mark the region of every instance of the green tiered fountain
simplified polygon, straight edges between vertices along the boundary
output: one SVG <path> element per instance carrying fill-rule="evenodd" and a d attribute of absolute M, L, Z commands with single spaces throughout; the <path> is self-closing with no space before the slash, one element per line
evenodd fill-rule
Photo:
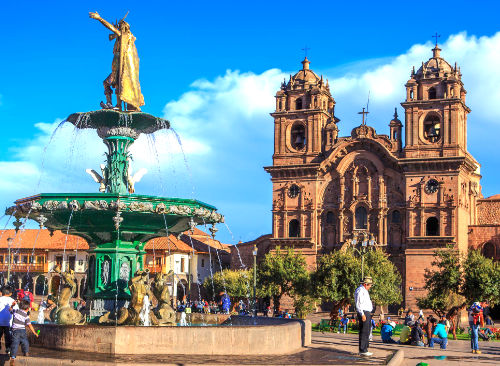
<path fill-rule="evenodd" d="M 90 244 L 86 296 L 91 309 L 90 318 L 95 319 L 108 311 L 122 307 L 130 298 L 128 283 L 136 271 L 143 268 L 144 244 L 152 238 L 181 233 L 199 224 L 214 224 L 223 222 L 224 218 L 213 206 L 191 199 L 168 198 L 134 194 L 134 185 L 137 177 L 131 175 L 129 148 L 141 133 L 148 134 L 170 127 L 169 121 L 141 112 L 140 108 L 144 103 L 138 80 L 139 62 L 134 44 L 135 39 L 124 19 L 114 25 L 107 22 L 96 13 L 90 13 L 90 17 L 98 20 L 110 30 L 116 39 L 112 71 L 105 82 L 106 103 L 101 102 L 101 110 L 71 115 L 66 119 L 80 129 L 85 128 L 96 129 L 108 149 L 107 164 L 101 165 L 102 176 L 93 170 L 87 170 L 100 185 L 99 193 L 44 193 L 14 201 L 16 205 L 7 209 L 6 213 L 14 216 L 20 221 L 33 219 L 51 231 L 60 230 L 83 238 Z M 115 107 L 111 103 L 112 86 L 118 98 Z"/>

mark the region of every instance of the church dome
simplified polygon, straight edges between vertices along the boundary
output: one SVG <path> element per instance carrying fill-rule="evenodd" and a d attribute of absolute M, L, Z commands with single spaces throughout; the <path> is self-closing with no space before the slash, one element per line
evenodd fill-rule
<path fill-rule="evenodd" d="M 310 83 L 315 84 L 319 82 L 321 78 L 317 75 L 311 70 L 309 68 L 310 61 L 309 61 L 306 56 L 305 59 L 301 62 L 303 65 L 303 69 L 296 73 L 292 78 L 293 81 L 297 83 Z"/>
<path fill-rule="evenodd" d="M 436 45 L 433 49 L 433 56 L 427 61 L 422 63 L 422 66 L 418 70 L 416 74 L 418 78 L 423 76 L 426 77 L 432 76 L 439 77 L 443 77 L 448 76 L 456 72 L 450 64 L 444 59 L 440 55 L 441 49 Z"/>

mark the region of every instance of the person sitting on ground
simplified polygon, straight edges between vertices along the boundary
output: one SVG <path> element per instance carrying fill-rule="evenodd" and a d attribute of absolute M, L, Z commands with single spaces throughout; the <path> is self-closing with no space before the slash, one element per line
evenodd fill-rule
<path fill-rule="evenodd" d="M 382 326 L 381 332 L 381 336 L 383 343 L 394 344 L 398 342 L 393 339 L 392 338 L 393 332 L 396 326 L 395 322 L 391 321 L 392 322 L 387 323 Z"/>
<path fill-rule="evenodd" d="M 441 320 L 436 326 L 434 330 L 433 335 L 435 335 L 438 337 L 432 337 L 429 341 L 429 347 L 433 349 L 434 343 L 436 343 L 440 344 L 440 348 L 442 349 L 446 349 L 448 338 L 447 340 L 448 335 L 446 331 L 445 325 Z"/>
<path fill-rule="evenodd" d="M 411 309 L 409 309 L 405 317 L 404 321 L 404 325 L 408 326 L 409 321 L 410 322 L 414 322 L 414 317 L 413 313 Z"/>
<path fill-rule="evenodd" d="M 337 333 L 340 333 L 341 329 L 343 330 L 343 334 L 346 334 L 349 321 L 347 314 L 344 314 L 342 318 L 340 320 L 338 329 Z"/>
<path fill-rule="evenodd" d="M 421 327 L 420 326 L 420 322 L 416 321 L 411 330 L 411 337 L 410 335 L 411 341 L 411 345 L 417 346 L 424 347 L 424 341 L 423 343 L 424 337 L 424 333 Z"/>
<path fill-rule="evenodd" d="M 410 341 L 411 330 L 411 326 L 415 325 L 414 324 L 414 322 L 409 322 L 408 325 L 404 325 L 400 333 L 400 338 L 399 343 L 407 345 L 410 344 L 411 340 Z"/>
<path fill-rule="evenodd" d="M 429 345 L 429 342 L 432 337 L 432 333 L 436 322 L 436 319 L 431 315 L 429 315 L 427 319 L 427 322 L 425 326 L 426 333 L 427 339 L 427 345 Z"/>

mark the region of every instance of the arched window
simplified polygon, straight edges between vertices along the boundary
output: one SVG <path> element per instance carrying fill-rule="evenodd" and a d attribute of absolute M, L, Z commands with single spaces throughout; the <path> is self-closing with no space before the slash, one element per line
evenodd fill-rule
<path fill-rule="evenodd" d="M 431 142 L 435 142 L 439 140 L 440 138 L 441 132 L 440 119 L 437 115 L 431 114 L 426 117 L 424 121 L 424 136 L 427 140 Z"/>
<path fill-rule="evenodd" d="M 483 256 L 487 258 L 495 259 L 495 246 L 493 243 L 489 242 L 487 242 L 487 243 L 483 245 L 482 252 L 483 252 Z"/>
<path fill-rule="evenodd" d="M 431 87 L 428 91 L 428 99 L 436 99 L 436 89 L 433 87 Z"/>
<path fill-rule="evenodd" d="M 295 102 L 295 109 L 298 110 L 302 109 L 302 98 L 297 98 Z"/>
<path fill-rule="evenodd" d="M 431 217 L 427 219 L 426 224 L 426 236 L 438 236 L 439 234 L 439 223 L 437 218 L 435 217 Z"/>
<path fill-rule="evenodd" d="M 367 227 L 367 211 L 365 207 L 364 206 L 360 206 L 356 208 L 355 215 L 355 228 L 358 229 L 366 229 Z"/>
<path fill-rule="evenodd" d="M 291 144 L 294 149 L 298 150 L 302 150 L 305 146 L 306 142 L 305 133 L 305 129 L 304 125 L 300 123 L 297 123 L 292 127 L 291 132 Z"/>
<path fill-rule="evenodd" d="M 335 216 L 334 218 L 334 213 L 330 211 L 328 213 L 327 211 L 326 218 L 326 223 L 330 225 L 333 224 L 334 224 Z"/>
<path fill-rule="evenodd" d="M 401 215 L 399 211 L 398 210 L 394 210 L 392 213 L 392 223 L 397 224 L 401 223 Z"/>
<path fill-rule="evenodd" d="M 299 237 L 300 235 L 300 230 L 299 221 L 296 219 L 292 219 L 289 223 L 289 237 Z"/>

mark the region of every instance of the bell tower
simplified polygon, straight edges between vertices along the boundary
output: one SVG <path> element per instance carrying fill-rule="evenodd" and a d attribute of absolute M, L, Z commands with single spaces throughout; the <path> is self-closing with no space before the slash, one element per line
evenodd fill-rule
<path fill-rule="evenodd" d="M 431 156 L 465 156 L 467 152 L 467 116 L 470 110 L 465 103 L 466 91 L 461 80 L 462 75 L 457 65 L 453 67 L 440 56 L 441 49 L 437 45 L 432 49 L 433 55 L 428 61 L 424 62 L 416 73 L 413 67 L 410 78 L 406 84 L 406 101 L 400 104 L 405 108 L 405 136 L 406 146 L 404 150 L 405 157 L 412 158 Z"/>
<path fill-rule="evenodd" d="M 406 208 L 406 237 L 404 248 L 405 271 L 403 271 L 405 305 L 409 306 L 425 294 L 424 283 L 425 268 L 432 262 L 435 250 L 451 245 L 463 252 L 468 250 L 468 226 L 477 222 L 476 202 L 480 194 L 480 166 L 467 150 L 467 117 L 470 110 L 465 103 L 466 91 L 461 79 L 462 75 L 456 64 L 452 66 L 439 55 L 441 51 L 436 42 L 431 59 L 423 63 L 417 72 L 413 67 L 410 78 L 406 84 L 406 100 L 401 104 L 405 110 L 405 145 L 400 163 L 404 176 Z"/>
<path fill-rule="evenodd" d="M 324 81 L 323 76 L 319 77 L 309 68 L 310 62 L 306 57 L 302 62 L 302 70 L 290 77 L 288 83 L 284 81 L 276 95 L 276 111 L 270 114 L 274 117 L 275 125 L 275 146 L 273 158 L 274 165 L 288 165 L 308 163 L 318 160 L 325 148 L 325 144 L 330 140 L 336 139 L 335 124 L 338 120 L 334 116 L 335 100 L 331 97 L 328 80 Z M 329 122 L 331 126 L 325 129 Z"/>

